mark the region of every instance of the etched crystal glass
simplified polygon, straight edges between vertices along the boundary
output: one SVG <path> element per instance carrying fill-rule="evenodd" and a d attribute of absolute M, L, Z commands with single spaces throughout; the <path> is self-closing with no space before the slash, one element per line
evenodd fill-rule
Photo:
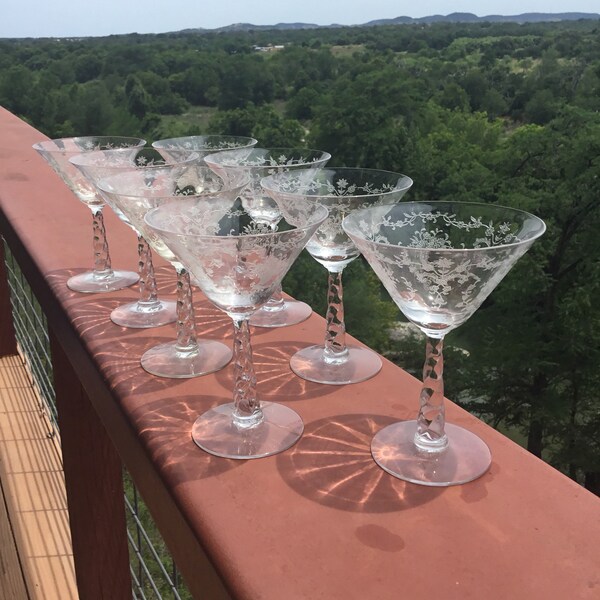
<path fill-rule="evenodd" d="M 443 375 L 443 341 L 446 334 L 467 321 L 518 260 L 545 231 L 545 222 L 530 214 L 519 210 L 488 204 L 449 202 L 422 202 L 370 208 L 355 212 L 343 221 L 343 227 L 370 264 L 404 315 L 426 335 L 426 352 L 419 412 L 416 420 L 395 423 L 379 431 L 372 440 L 371 449 L 374 459 L 384 470 L 401 479 L 430 486 L 445 486 L 466 483 L 484 474 L 491 462 L 489 447 L 478 437 L 466 429 L 445 422 Z"/>
<path fill-rule="evenodd" d="M 144 147 L 133 156 L 126 156 L 112 150 L 104 150 L 72 156 L 69 160 L 95 187 L 106 202 L 123 222 L 130 226 L 136 234 L 138 239 L 139 299 L 135 302 L 125 304 L 114 309 L 111 313 L 111 320 L 119 326 L 134 328 L 150 328 L 164 325 L 176 321 L 176 302 L 159 299 L 152 257 L 151 249 L 141 233 L 131 221 L 127 213 L 121 210 L 112 200 L 98 188 L 98 182 L 103 178 L 136 168 L 142 171 L 149 168 L 154 172 L 162 167 L 177 167 L 183 170 L 186 165 L 198 164 L 200 160 L 198 153 L 190 153 L 176 162 L 166 162 L 156 150 Z"/>
<path fill-rule="evenodd" d="M 177 161 L 182 155 L 184 156 L 190 152 L 197 152 L 202 159 L 209 154 L 220 152 L 225 150 L 240 149 L 249 149 L 253 147 L 257 144 L 257 140 L 253 138 L 244 136 L 220 135 L 195 135 L 157 140 L 152 145 L 167 161 Z"/>
<path fill-rule="evenodd" d="M 368 206 L 400 202 L 413 183 L 409 177 L 398 173 L 372 169 L 348 168 L 341 167 L 316 170 L 279 173 L 262 179 L 262 186 L 266 193 L 276 200 L 304 198 L 327 208 L 330 214 L 306 246 L 307 252 L 328 270 L 328 303 L 324 344 L 311 346 L 298 351 L 291 359 L 290 366 L 295 373 L 304 379 L 320 383 L 338 385 L 363 381 L 378 373 L 382 365 L 380 357 L 368 348 L 346 344 L 345 333 L 342 275 L 344 268 L 361 254 L 341 227 L 342 219 L 353 211 Z"/>
<path fill-rule="evenodd" d="M 97 185 L 113 206 L 126 215 L 131 224 L 160 256 L 172 264 L 177 272 L 177 339 L 172 342 L 159 344 L 145 352 L 141 358 L 141 365 L 147 371 L 158 376 L 174 378 L 190 378 L 219 370 L 230 361 L 232 354 L 230 347 L 218 341 L 196 337 L 196 331 L 191 286 L 189 273 L 158 235 L 145 224 L 144 217 L 149 210 L 161 206 L 173 206 L 185 199 L 197 201 L 198 206 L 216 196 L 233 201 L 241 192 L 247 182 L 244 178 L 226 183 L 208 167 L 195 164 L 182 168 L 181 164 L 176 164 L 128 170 L 99 180 Z"/>
<path fill-rule="evenodd" d="M 293 148 L 254 148 L 236 150 L 207 155 L 204 159 L 207 165 L 224 178 L 235 176 L 241 172 L 246 173 L 250 179 L 250 185 L 245 189 L 244 200 L 245 209 L 251 213 L 254 219 L 274 228 L 281 217 L 277 205 L 262 189 L 260 183 L 264 177 L 276 173 L 319 168 L 325 165 L 331 157 L 329 153 L 316 150 Z M 280 285 L 267 304 L 254 314 L 250 322 L 252 326 L 267 327 L 279 327 L 297 324 L 307 319 L 313 311 L 306 303 L 284 298 Z"/>
<path fill-rule="evenodd" d="M 234 382 L 233 402 L 212 408 L 197 418 L 192 430 L 193 440 L 206 451 L 217 456 L 240 459 L 259 458 L 283 451 L 296 442 L 302 434 L 303 424 L 299 415 L 285 405 L 260 401 L 257 394 L 250 339 L 249 318 L 267 301 L 310 237 L 326 217 L 327 210 L 304 200 L 289 206 L 279 206 L 282 217 L 274 227 L 255 220 L 244 208 L 240 198 L 233 202 L 225 198 L 214 198 L 207 201 L 183 200 L 179 203 L 154 209 L 145 215 L 146 223 L 153 229 L 196 280 L 204 293 L 215 305 L 231 317 L 234 324 Z"/>
<path fill-rule="evenodd" d="M 32 146 L 48 163 L 77 197 L 82 202 L 91 210 L 93 217 L 93 237 L 94 269 L 74 276 L 68 279 L 67 286 L 74 291 L 88 293 L 101 293 L 119 290 L 138 282 L 138 276 L 136 272 L 112 269 L 102 210 L 105 202 L 91 183 L 68 161 L 72 156 L 97 150 L 112 149 L 127 159 L 135 156 L 137 149 L 145 145 L 145 140 L 133 137 L 105 136 L 86 136 L 84 137 L 60 138 L 37 143 Z"/>

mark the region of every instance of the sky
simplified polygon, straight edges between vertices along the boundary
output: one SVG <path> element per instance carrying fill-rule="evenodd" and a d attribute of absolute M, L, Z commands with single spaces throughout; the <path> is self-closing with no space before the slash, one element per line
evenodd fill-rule
<path fill-rule="evenodd" d="M 372 20 L 402 16 L 416 17 L 457 12 L 468 12 L 481 16 L 493 14 L 514 15 L 526 12 L 577 12 L 600 13 L 600 0 L 423 0 L 419 2 L 400 0 L 145 0 L 138 2 L 127 0 L 0 0 L 0 38 L 15 37 L 76 37 L 131 33 L 160 33 L 191 28 L 212 29 L 236 23 L 246 22 L 258 25 L 298 22 L 312 23 L 320 25 L 338 24 L 345 25 L 361 24 Z"/>

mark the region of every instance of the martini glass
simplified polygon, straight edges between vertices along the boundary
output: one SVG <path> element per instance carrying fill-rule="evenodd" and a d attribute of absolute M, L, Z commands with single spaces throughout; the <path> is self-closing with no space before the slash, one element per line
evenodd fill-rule
<path fill-rule="evenodd" d="M 88 293 L 101 293 L 119 290 L 138 282 L 138 276 L 135 272 L 112 269 L 102 210 L 104 205 L 104 200 L 93 186 L 68 160 L 76 154 L 109 148 L 126 158 L 134 157 L 138 149 L 146 144 L 145 140 L 132 137 L 104 136 L 88 136 L 56 139 L 35 143 L 33 147 L 50 165 L 77 197 L 82 202 L 91 210 L 93 217 L 93 235 L 94 269 L 69 278 L 66 285 L 74 291 Z"/>
<path fill-rule="evenodd" d="M 184 199 L 196 202 L 200 210 L 203 203 L 216 196 L 232 201 L 240 194 L 246 183 L 244 179 L 232 182 L 236 187 L 228 187 L 219 176 L 207 167 L 195 164 L 183 168 L 178 164 L 127 170 L 98 181 L 97 185 L 113 206 L 126 216 L 131 224 L 160 256 L 172 264 L 177 274 L 177 336 L 175 341 L 158 345 L 145 352 L 141 358 L 141 366 L 153 375 L 172 378 L 190 378 L 219 370 L 229 362 L 232 356 L 231 348 L 220 342 L 206 339 L 198 339 L 196 335 L 192 293 L 189 273 L 158 235 L 145 224 L 144 217 L 149 210 L 161 206 L 174 206 Z"/>
<path fill-rule="evenodd" d="M 316 169 L 325 165 L 332 156 L 326 152 L 296 148 L 253 148 L 235 150 L 208 155 L 204 157 L 206 164 L 224 178 L 235 177 L 241 172 L 247 174 L 251 181 L 244 193 L 244 205 L 246 210 L 257 220 L 275 229 L 281 216 L 277 204 L 263 192 L 259 181 L 270 174 L 299 170 Z M 280 284 L 267 303 L 253 315 L 250 322 L 252 326 L 267 327 L 280 327 L 294 325 L 307 319 L 312 313 L 310 306 L 305 303 L 284 298 Z"/>
<path fill-rule="evenodd" d="M 176 321 L 176 302 L 158 299 L 158 295 L 151 250 L 146 240 L 126 213 L 98 188 L 98 183 L 101 179 L 137 168 L 142 172 L 149 168 L 153 174 L 162 167 L 171 169 L 178 168 L 183 171 L 187 165 L 196 164 L 200 161 L 198 154 L 188 152 L 187 156 L 182 156 L 179 161 L 166 163 L 160 154 L 152 148 L 143 148 L 133 156 L 125 156 L 112 150 L 104 150 L 75 155 L 69 160 L 100 193 L 100 194 L 121 220 L 133 229 L 138 239 L 139 297 L 138 301 L 119 306 L 111 312 L 111 320 L 118 325 L 131 328 L 149 328 L 161 326 Z"/>
<path fill-rule="evenodd" d="M 194 136 L 188 136 L 158 140 L 153 143 L 152 147 L 158 150 L 163 157 L 167 160 L 177 160 L 182 156 L 192 151 L 198 153 L 202 159 L 206 155 L 226 150 L 239 149 L 247 149 L 251 148 L 257 144 L 257 140 L 250 137 L 226 135 L 198 135 Z"/>
<path fill-rule="evenodd" d="M 307 380 L 325 384 L 338 385 L 354 383 L 366 380 L 378 373 L 382 365 L 380 357 L 370 349 L 346 344 L 345 333 L 342 276 L 344 268 L 361 254 L 357 248 L 341 227 L 342 219 L 355 210 L 368 206 L 398 203 L 413 184 L 410 178 L 402 174 L 381 170 L 339 167 L 315 170 L 311 172 L 297 171 L 272 175 L 262 180 L 262 188 L 276 200 L 304 198 L 326 207 L 330 214 L 306 246 L 307 252 L 328 270 L 328 303 L 324 344 L 304 348 L 292 356 L 290 363 L 291 369 L 299 376 Z"/>
<path fill-rule="evenodd" d="M 419 412 L 416 420 L 395 423 L 379 431 L 372 440 L 371 449 L 374 459 L 384 470 L 403 480 L 430 486 L 446 486 L 466 483 L 482 475 L 490 466 L 491 456 L 488 446 L 476 435 L 458 426 L 445 423 L 443 376 L 443 341 L 446 334 L 463 323 L 472 315 L 518 260 L 545 231 L 545 223 L 529 213 L 496 205 L 454 202 L 422 202 L 370 208 L 355 212 L 344 220 L 343 227 L 370 264 L 404 315 L 427 336 L 425 362 Z"/>
<path fill-rule="evenodd" d="M 252 218 L 239 199 L 233 202 L 225 198 L 217 198 L 201 203 L 193 200 L 156 208 L 145 215 L 146 222 L 193 275 L 204 293 L 215 305 L 231 317 L 234 324 L 234 368 L 235 378 L 233 402 L 213 408 L 196 419 L 192 431 L 192 436 L 197 445 L 209 453 L 226 458 L 247 459 L 267 456 L 286 450 L 299 439 L 303 430 L 302 420 L 296 412 L 281 404 L 260 402 L 257 393 L 250 341 L 249 319 L 253 313 L 265 304 L 308 240 L 327 215 L 326 209 L 305 201 L 289 207 L 281 207 L 282 218 L 274 228 Z"/>

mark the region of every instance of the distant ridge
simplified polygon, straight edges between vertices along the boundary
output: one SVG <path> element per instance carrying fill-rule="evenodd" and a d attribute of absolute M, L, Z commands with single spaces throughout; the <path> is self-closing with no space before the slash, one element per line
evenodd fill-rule
<path fill-rule="evenodd" d="M 453 13 L 446 15 L 434 15 L 417 18 L 402 16 L 394 18 L 373 20 L 363 24 L 347 25 L 332 24 L 328 25 L 320 25 L 309 23 L 280 23 L 272 25 L 259 25 L 248 23 L 238 23 L 214 29 L 196 28 L 184 30 L 180 33 L 205 32 L 211 31 L 220 32 L 227 32 L 257 30 L 291 30 L 369 26 L 412 24 L 426 24 L 443 22 L 454 23 L 501 22 L 529 23 L 586 20 L 600 20 L 600 13 L 565 12 L 567 13 L 525 13 L 517 15 L 489 15 L 480 17 L 471 13 Z"/>
<path fill-rule="evenodd" d="M 381 19 L 368 22 L 364 26 L 370 26 L 394 24 L 427 23 L 445 22 L 456 23 L 487 22 L 508 22 L 525 23 L 588 20 L 600 19 L 600 13 L 588 13 L 569 12 L 565 13 L 525 13 L 517 15 L 489 15 L 480 17 L 471 13 L 453 13 L 446 15 L 433 15 L 419 18 L 415 18 L 403 16 L 391 19 Z"/>

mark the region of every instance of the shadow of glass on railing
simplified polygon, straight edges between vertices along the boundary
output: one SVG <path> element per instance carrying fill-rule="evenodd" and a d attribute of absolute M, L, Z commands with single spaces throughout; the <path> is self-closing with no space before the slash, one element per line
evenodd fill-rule
<path fill-rule="evenodd" d="M 125 505 L 127 523 L 133 598 L 143 600 L 170 598 L 177 600 L 188 600 L 192 597 L 178 573 L 177 568 L 160 534 L 138 492 L 127 473 L 124 473 Z M 27 366 L 31 381 L 39 399 L 39 408 L 47 414 L 51 426 L 47 434 L 52 437 L 60 435 L 57 417 L 50 346 L 47 321 L 41 307 L 10 249 L 5 243 L 5 256 L 11 300 L 13 319 L 19 350 Z M 77 328 L 87 330 L 107 327 L 107 306 L 101 306 L 89 296 L 84 299 L 91 306 L 86 314 L 85 326 L 81 321 Z M 122 340 L 124 344 L 121 361 L 126 357 L 130 362 L 124 366 L 121 384 L 130 387 L 135 384 L 125 374 L 126 372 L 145 373 L 140 369 L 131 369 L 134 363 L 139 367 L 139 360 L 126 352 L 127 340 Z M 54 288 L 64 290 L 75 298 L 77 294 L 69 291 L 63 284 L 73 271 L 65 271 L 53 274 L 50 280 Z M 167 290 L 171 284 L 165 270 L 165 277 L 159 277 L 160 285 Z"/>
<path fill-rule="evenodd" d="M 304 434 L 300 441 L 286 453 L 277 456 L 279 472 L 288 485 L 302 496 L 326 506 L 340 510 L 363 513 L 377 513 L 409 510 L 431 501 L 441 495 L 443 489 L 412 485 L 391 476 L 375 464 L 370 451 L 370 443 L 376 432 L 395 421 L 390 417 L 368 414 L 348 414 L 322 419 L 306 424 Z"/>
<path fill-rule="evenodd" d="M 253 344 L 253 357 L 257 380 L 257 388 L 262 400 L 274 402 L 282 402 L 305 401 L 320 397 L 327 396 L 335 391 L 329 386 L 324 386 L 300 378 L 291 371 L 289 361 L 291 355 L 307 344 L 299 341 L 286 341 L 284 342 L 269 342 Z M 233 372 L 228 368 L 214 374 L 225 389 L 233 389 Z M 252 328 L 252 337 L 257 332 L 268 331 L 268 329 Z"/>

